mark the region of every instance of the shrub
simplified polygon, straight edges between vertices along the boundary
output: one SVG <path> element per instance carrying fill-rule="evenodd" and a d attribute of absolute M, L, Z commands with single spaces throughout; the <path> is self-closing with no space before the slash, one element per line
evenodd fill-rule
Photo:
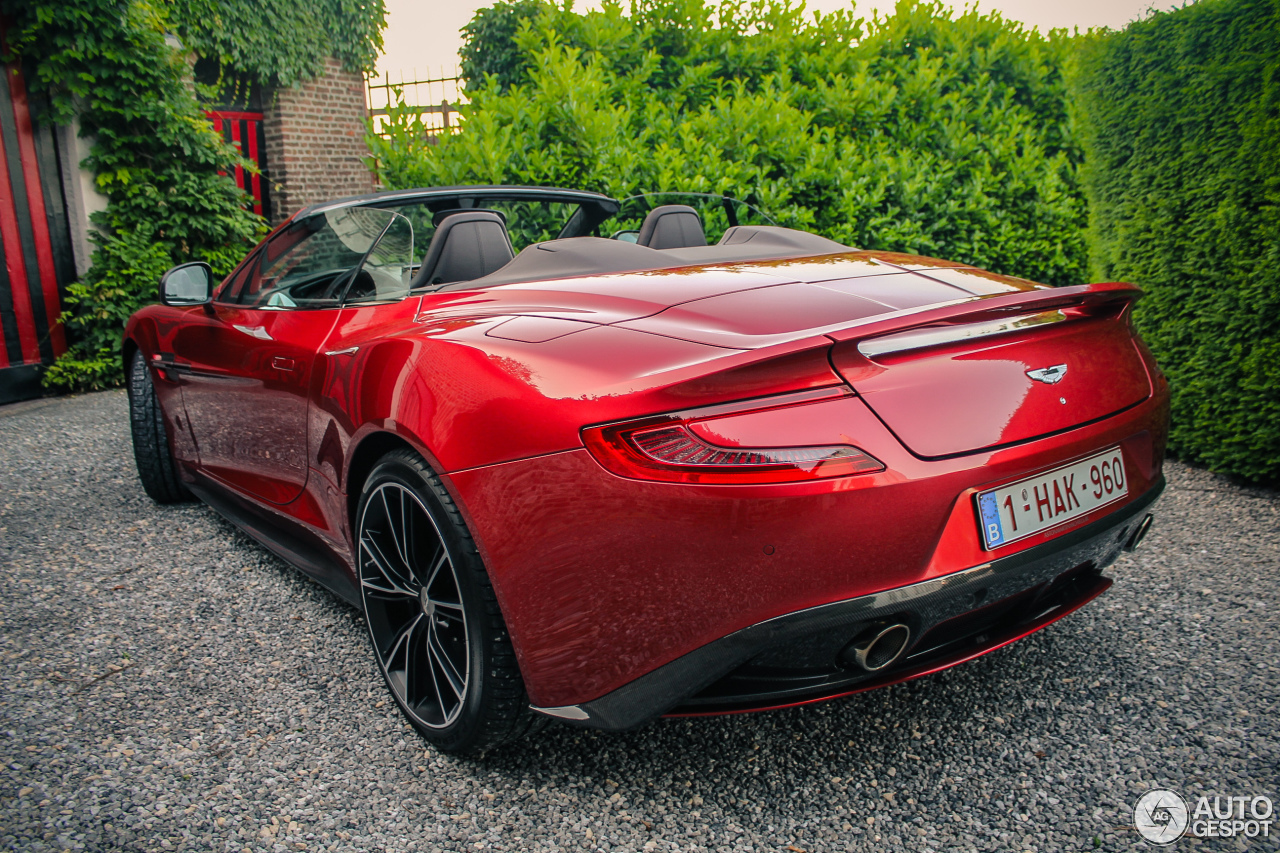
<path fill-rule="evenodd" d="M 1091 271 L 1096 278 L 1134 281 L 1148 291 L 1135 314 L 1136 323 L 1170 378 L 1173 396 L 1172 451 L 1221 471 L 1263 480 L 1280 479 L 1280 144 L 1280 6 L 1273 0 L 1206 0 L 1170 13 L 1157 13 L 1119 33 L 1092 37 L 1082 51 L 1076 84 L 1087 163 L 1085 179 L 1090 206 Z"/>
<path fill-rule="evenodd" d="M 110 387 L 123 381 L 119 339 L 128 316 L 157 297 L 157 279 L 169 266 L 191 260 L 206 260 L 217 274 L 227 274 L 265 231 L 265 221 L 246 210 L 246 197 L 228 176 L 238 166 L 255 168 L 211 127 L 200 102 L 202 87 L 193 87 L 186 55 L 166 44 L 166 31 L 177 30 L 189 48 L 230 68 L 232 81 L 289 84 L 315 75 L 330 52 L 352 69 L 371 67 L 377 55 L 385 11 L 381 0 L 81 0 L 35 3 L 24 0 L 0 0 L 9 51 L 34 68 L 33 86 L 50 96 L 51 114 L 40 119 L 65 122 L 77 116 L 83 132 L 96 138 L 87 162 L 109 204 L 93 216 L 95 249 L 88 274 L 68 288 L 67 307 L 61 318 L 70 333 L 71 347 L 44 375 L 45 386 L 71 390 Z"/>
<path fill-rule="evenodd" d="M 208 259 L 217 270 L 228 271 L 234 255 L 245 251 L 260 228 L 260 219 L 243 209 L 243 193 L 221 174 L 243 162 L 203 116 L 191 85 L 184 57 L 165 43 L 165 8 L 148 0 L 70 0 L 49 5 L 0 0 L 0 11 L 14 22 L 8 34 L 10 50 L 35 65 L 34 85 L 51 95 L 52 114 L 42 118 L 64 121 L 78 115 L 83 131 L 97 136 L 87 164 L 109 204 L 92 218 L 98 230 L 89 235 L 96 245 L 89 272 L 68 290 L 68 308 L 62 316 L 72 342 L 69 350 L 44 377 L 46 385 L 70 389 L 101 388 L 121 382 L 120 336 L 129 313 L 155 299 L 158 276 L 170 265 L 192 258 Z"/>
<path fill-rule="evenodd" d="M 1063 66 L 1072 43 L 1059 33 L 1046 38 L 994 15 L 970 12 L 955 18 L 940 5 L 904 0 L 889 18 L 856 19 L 850 11 L 807 17 L 787 0 L 707 5 L 701 0 L 636 0 L 627 15 L 615 1 L 585 15 L 535 0 L 518 0 L 481 11 L 469 26 L 463 59 L 470 105 L 463 108 L 466 131 L 430 146 L 413 107 L 393 108 L 386 138 L 370 138 L 379 178 L 387 188 L 474 183 L 547 184 L 593 189 L 619 197 L 650 191 L 730 192 L 758 205 L 784 223 L 807 228 L 852 245 L 939 255 L 1056 284 L 1079 283 L 1085 273 L 1085 205 L 1076 174 L 1081 155 L 1068 120 Z"/>

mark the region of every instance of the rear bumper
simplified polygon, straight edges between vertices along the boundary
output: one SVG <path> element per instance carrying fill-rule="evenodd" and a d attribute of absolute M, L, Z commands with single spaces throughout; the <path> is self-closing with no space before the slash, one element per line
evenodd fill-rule
<path fill-rule="evenodd" d="M 1147 511 L 1165 488 L 1162 476 L 1146 492 L 1113 513 L 1052 540 L 997 560 L 930 580 L 794 612 L 751 625 L 698 648 L 590 702 L 557 708 L 534 708 L 552 716 L 589 727 L 611 730 L 628 729 L 662 714 L 683 715 L 720 714 L 809 703 L 916 678 L 967 661 L 1012 642 L 1056 621 L 1104 592 L 1112 582 L 1099 573 L 1114 561 L 1147 517 Z M 911 626 L 911 645 L 891 668 L 873 673 L 853 671 L 836 663 L 840 650 L 869 626 L 892 620 Z"/>

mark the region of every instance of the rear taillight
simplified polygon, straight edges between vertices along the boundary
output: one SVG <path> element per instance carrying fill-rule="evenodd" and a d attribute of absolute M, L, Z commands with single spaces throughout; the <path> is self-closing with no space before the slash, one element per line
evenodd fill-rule
<path fill-rule="evenodd" d="M 853 445 L 792 446 L 785 434 L 788 413 L 804 419 L 804 405 L 852 396 L 845 388 L 829 388 L 665 415 L 619 424 L 587 428 L 582 432 L 585 446 L 602 466 L 613 473 L 627 478 L 701 484 L 756 484 L 798 482 L 877 472 L 885 465 Z M 753 417 L 762 413 L 785 416 L 769 418 L 774 434 L 769 436 L 768 446 L 761 446 L 759 422 Z M 732 438 L 735 432 L 753 436 L 749 446 Z"/>

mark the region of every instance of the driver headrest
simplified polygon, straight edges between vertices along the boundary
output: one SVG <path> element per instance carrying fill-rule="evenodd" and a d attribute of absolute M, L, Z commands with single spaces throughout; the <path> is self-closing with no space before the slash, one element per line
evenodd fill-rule
<path fill-rule="evenodd" d="M 514 251 L 502 218 L 495 212 L 479 210 L 450 213 L 438 223 L 418 273 L 413 282 L 414 288 L 474 280 L 495 272 L 513 259 Z"/>

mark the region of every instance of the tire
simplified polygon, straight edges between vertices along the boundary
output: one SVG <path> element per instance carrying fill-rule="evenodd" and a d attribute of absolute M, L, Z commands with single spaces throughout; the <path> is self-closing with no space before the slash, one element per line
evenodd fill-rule
<path fill-rule="evenodd" d="M 135 351 L 129 366 L 128 389 L 132 441 L 136 465 L 144 490 L 156 503 L 169 504 L 192 500 L 191 496 L 179 479 L 173 457 L 162 410 L 158 402 L 153 382 L 141 351 Z"/>
<path fill-rule="evenodd" d="M 357 512 L 356 547 L 362 601 L 376 664 L 400 710 L 422 737 L 445 753 L 474 754 L 521 737 L 545 725 L 546 718 L 531 711 L 517 661 L 488 575 L 459 511 L 433 471 L 415 453 L 405 450 L 390 453 L 379 461 L 364 484 Z"/>

